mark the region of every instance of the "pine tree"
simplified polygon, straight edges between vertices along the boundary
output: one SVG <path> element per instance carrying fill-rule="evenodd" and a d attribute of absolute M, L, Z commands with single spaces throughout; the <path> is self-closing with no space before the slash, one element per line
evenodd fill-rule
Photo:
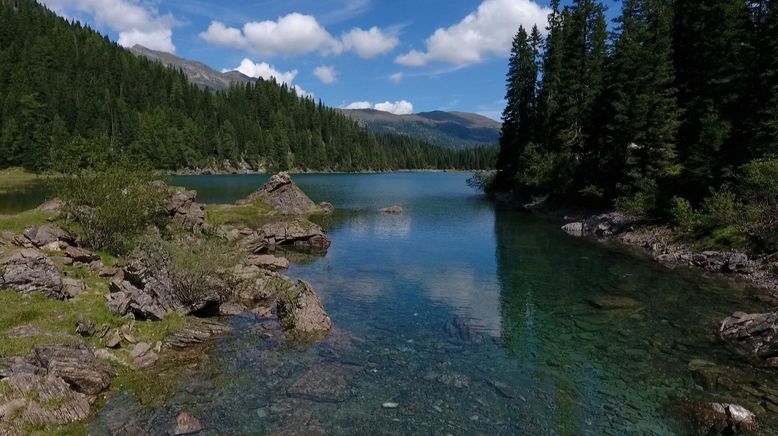
<path fill-rule="evenodd" d="M 617 36 L 611 68 L 611 85 L 608 92 L 611 99 L 610 120 L 607 127 L 607 156 L 603 156 L 611 182 L 622 185 L 619 194 L 629 196 L 642 196 L 649 200 L 654 199 L 659 179 L 667 175 L 674 160 L 674 151 L 678 119 L 678 112 L 673 85 L 675 77 L 672 61 L 672 50 L 670 32 L 672 21 L 672 9 L 670 0 L 626 0 L 618 22 Z"/>
<path fill-rule="evenodd" d="M 534 28 L 532 41 L 525 29 L 520 27 L 517 34 L 514 38 L 507 77 L 506 107 L 503 113 L 503 124 L 500 145 L 500 152 L 498 160 L 498 167 L 501 171 L 501 179 L 506 183 L 510 183 L 518 170 L 521 156 L 525 148 L 535 137 L 537 98 L 536 94 L 538 73 L 537 62 L 539 39 L 539 32 Z"/>

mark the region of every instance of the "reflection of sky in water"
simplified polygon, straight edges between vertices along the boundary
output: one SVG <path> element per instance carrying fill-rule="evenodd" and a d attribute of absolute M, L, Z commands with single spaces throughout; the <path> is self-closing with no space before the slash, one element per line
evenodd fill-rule
<path fill-rule="evenodd" d="M 556 223 L 496 208 L 465 187 L 466 174 L 398 174 L 362 175 L 297 175 L 294 180 L 316 201 L 330 201 L 340 210 L 326 225 L 334 242 L 327 255 L 307 265 L 294 265 L 288 275 L 309 280 L 315 286 L 337 327 L 363 339 L 357 351 L 345 361 L 359 361 L 361 371 L 352 385 L 353 397 L 343 404 L 305 403 L 333 434 L 366 434 L 377 428 L 395 428 L 398 434 L 675 434 L 667 412 L 668 398 L 699 393 L 689 379 L 688 362 L 701 358 L 739 369 L 748 365 L 727 350 L 712 345 L 716 323 L 736 307 L 750 312 L 756 306 L 737 291 L 683 272 L 674 272 L 602 245 L 565 236 Z M 213 358 L 225 361 L 228 379 L 236 373 L 249 378 L 229 390 L 202 379 L 201 418 L 228 413 L 248 427 L 260 423 L 254 410 L 285 397 L 282 387 L 316 362 L 338 358 L 322 343 L 300 352 L 284 352 L 287 378 L 261 375 L 264 342 L 237 338 L 224 343 Z M 247 195 L 264 181 L 263 175 L 179 178 L 206 202 L 230 202 Z M 455 315 L 489 335 L 485 343 L 457 344 L 442 328 Z M 606 312 L 592 308 L 586 299 L 602 295 L 628 296 L 638 302 L 635 310 Z M 445 375 L 462 374 L 471 380 L 467 389 L 458 389 L 427 377 L 430 371 Z M 505 382 L 517 391 L 514 398 L 506 399 L 490 384 L 490 380 Z M 377 209 L 397 204 L 407 211 L 402 216 L 382 215 Z M 388 400 L 401 402 L 399 413 L 391 415 L 379 405 Z M 169 406 L 174 410 L 192 399 L 188 390 Z M 762 374 L 759 383 L 776 383 L 775 377 Z M 737 392 L 726 397 L 734 401 L 747 401 Z M 441 413 L 430 407 L 442 403 Z"/>

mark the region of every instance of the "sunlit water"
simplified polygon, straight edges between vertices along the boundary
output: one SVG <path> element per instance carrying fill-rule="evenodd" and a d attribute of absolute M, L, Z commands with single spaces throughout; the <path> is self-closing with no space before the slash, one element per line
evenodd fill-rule
<path fill-rule="evenodd" d="M 175 394 L 161 405 L 142 406 L 127 392 L 111 398 L 92 426 L 94 434 L 157 434 L 172 431 L 177 414 L 184 410 L 201 419 L 205 434 L 263 434 L 290 425 L 304 435 L 318 428 L 330 434 L 503 434 L 507 435 L 584 434 L 684 434 L 670 410 L 673 403 L 686 398 L 716 399 L 748 405 L 762 418 L 771 416 L 756 399 L 739 390 L 702 391 L 693 381 L 688 366 L 693 359 L 703 359 L 753 375 L 763 384 L 776 386 L 774 374 L 753 369 L 716 340 L 717 323 L 732 312 L 765 309 L 743 290 L 684 271 L 672 271 L 623 249 L 565 235 L 557 222 L 497 208 L 466 186 L 466 173 L 403 173 L 366 175 L 295 175 L 295 180 L 316 201 L 331 201 L 339 212 L 325 224 L 334 243 L 326 256 L 292 267 L 287 274 L 313 283 L 336 327 L 333 339 L 308 346 L 294 346 L 267 338 L 260 319 L 247 315 L 231 319 L 237 333 L 216 343 L 208 353 L 208 361 L 185 373 Z M 286 389 L 307 371 L 318 366 L 335 367 L 348 379 L 345 402 L 328 402 L 289 398 Z M 266 180 L 261 176 L 200 176 L 174 178 L 173 183 L 199 190 L 201 201 L 227 203 L 245 196 Z M 607 311 L 594 308 L 587 300 L 601 296 L 626 296 L 638 301 L 634 308 Z M 376 209 L 397 204 L 406 209 L 403 215 L 383 215 Z M 457 335 L 451 320 L 470 325 L 471 332 Z M 398 403 L 396 408 L 383 407 L 384 403 Z M 770 435 L 769 422 L 762 425 Z"/>

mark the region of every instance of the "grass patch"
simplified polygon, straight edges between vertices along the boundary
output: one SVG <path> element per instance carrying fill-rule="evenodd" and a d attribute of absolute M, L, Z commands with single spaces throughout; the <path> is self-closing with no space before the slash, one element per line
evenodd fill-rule
<path fill-rule="evenodd" d="M 251 227 L 258 228 L 267 223 L 277 214 L 276 210 L 261 199 L 242 205 L 208 205 L 205 209 L 207 223 L 214 226 L 224 225 L 233 224 L 231 225 L 242 224 Z"/>
<path fill-rule="evenodd" d="M 0 231 L 10 231 L 16 233 L 20 233 L 27 227 L 33 225 L 38 226 L 46 224 L 51 216 L 51 214 L 34 209 L 31 210 L 11 215 L 0 215 Z"/>

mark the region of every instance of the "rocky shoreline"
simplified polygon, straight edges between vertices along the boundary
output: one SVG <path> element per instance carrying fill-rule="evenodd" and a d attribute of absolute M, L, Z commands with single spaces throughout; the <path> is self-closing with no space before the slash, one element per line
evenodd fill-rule
<path fill-rule="evenodd" d="M 27 355 L 1 355 L 0 360 L 0 434 L 20 434 L 30 427 L 51 428 L 89 420 L 99 399 L 117 390 L 111 384 L 121 372 L 140 372 L 150 370 L 166 355 L 195 347 L 232 332 L 224 321 L 228 316 L 244 314 L 274 323 L 289 341 L 322 339 L 333 325 L 312 285 L 302 281 L 295 281 L 279 273 L 290 265 L 284 254 L 287 250 L 323 254 L 331 243 L 324 230 L 306 218 L 310 215 L 332 213 L 331 204 L 314 205 L 285 172 L 275 175 L 248 198 L 230 207 L 265 211 L 268 223 L 257 228 L 237 223 L 213 225 L 206 220 L 206 207 L 197 202 L 197 192 L 170 188 L 159 182 L 153 182 L 171 193 L 165 209 L 178 230 L 172 241 L 162 240 L 156 228 L 129 256 L 106 262 L 81 244 L 80 237 L 60 226 L 54 219 L 63 209 L 62 201 L 51 201 L 38 208 L 52 215 L 52 223 L 28 227 L 20 235 L 7 231 L 0 233 L 0 289 L 20 296 L 78 305 L 87 299 L 95 299 L 100 316 L 89 312 L 79 315 L 72 331 L 52 331 L 22 323 L 3 333 L 10 342 L 20 337 L 33 342 Z M 222 253 L 232 246 L 228 262 L 220 263 L 216 258 L 201 271 L 180 266 L 178 252 L 207 258 L 210 253 Z M 173 433 L 200 431 L 198 419 L 183 411 L 173 425 Z M 159 340 L 149 341 L 146 332 L 157 322 L 166 333 Z M 177 328 L 171 327 L 176 319 L 181 319 Z"/>

